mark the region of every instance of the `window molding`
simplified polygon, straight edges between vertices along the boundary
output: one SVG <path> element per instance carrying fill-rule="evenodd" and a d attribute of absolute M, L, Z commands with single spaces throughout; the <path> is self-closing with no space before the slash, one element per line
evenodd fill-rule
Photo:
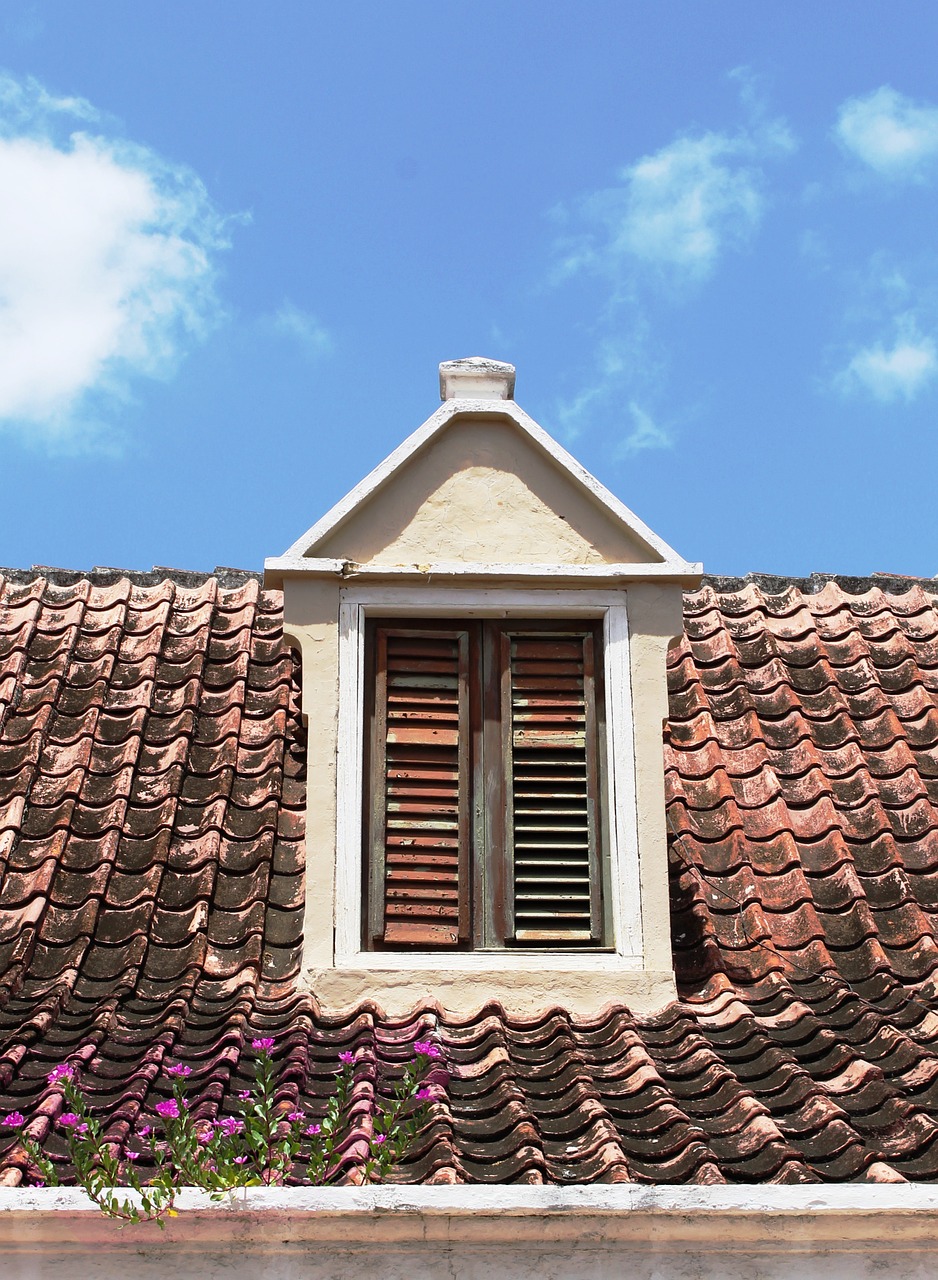
<path fill-rule="evenodd" d="M 422 587 L 417 601 L 412 587 L 360 585 L 341 590 L 339 609 L 339 675 L 335 892 L 335 965 L 337 969 L 418 971 L 445 968 L 455 971 L 606 970 L 644 968 L 627 600 L 625 591 L 569 590 L 558 589 Z M 560 956 L 552 950 L 447 953 L 363 951 L 361 939 L 364 846 L 362 817 L 365 716 L 365 619 L 370 615 L 407 618 L 495 618 L 602 619 L 607 766 L 603 783 L 608 831 L 609 894 L 612 936 L 609 949 Z"/>

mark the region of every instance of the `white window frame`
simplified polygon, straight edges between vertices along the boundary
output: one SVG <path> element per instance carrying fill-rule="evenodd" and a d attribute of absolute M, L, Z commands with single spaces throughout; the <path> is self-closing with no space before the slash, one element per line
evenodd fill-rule
<path fill-rule="evenodd" d="M 339 610 L 339 678 L 335 900 L 335 965 L 336 969 L 490 971 L 643 969 L 643 944 L 628 618 L 625 590 L 422 587 L 416 600 L 413 587 L 355 585 L 341 590 Z M 611 949 L 560 956 L 552 951 L 479 951 L 442 954 L 439 950 L 378 952 L 362 950 L 363 888 L 363 790 L 365 666 L 365 623 L 368 616 L 419 618 L 602 618 L 606 738 L 606 761 L 602 798 L 608 818 L 608 886 L 612 930 Z"/>

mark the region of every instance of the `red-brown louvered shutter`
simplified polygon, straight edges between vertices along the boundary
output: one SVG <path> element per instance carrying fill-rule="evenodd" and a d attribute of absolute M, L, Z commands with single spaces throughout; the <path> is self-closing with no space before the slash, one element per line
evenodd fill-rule
<path fill-rule="evenodd" d="M 509 896 L 508 936 L 520 943 L 597 944 L 603 938 L 599 837 L 597 737 L 593 633 L 504 632 L 502 638 L 503 737 L 508 785 Z"/>
<path fill-rule="evenodd" d="M 372 775 L 370 928 L 374 943 L 431 947 L 455 947 L 467 941 L 470 929 L 469 876 L 470 809 L 469 790 L 469 635 L 463 630 L 407 629 L 379 625 L 374 630 L 375 696 L 372 742 Z"/>

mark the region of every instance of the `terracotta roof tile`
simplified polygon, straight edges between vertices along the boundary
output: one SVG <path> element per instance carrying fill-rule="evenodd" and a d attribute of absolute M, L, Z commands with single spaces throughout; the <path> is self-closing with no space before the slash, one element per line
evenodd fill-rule
<path fill-rule="evenodd" d="M 436 1035 L 452 1068 L 445 1092 L 398 1177 L 429 1182 L 791 1182 L 938 1179 L 938 947 L 938 596 L 923 583 L 842 580 L 711 582 L 686 598 L 686 637 L 670 654 L 671 716 L 664 745 L 672 860 L 673 947 L 682 1000 L 656 1018 L 637 1020 L 619 1006 L 588 1022 L 556 1010 L 526 1022 L 493 1005 L 460 1022 L 431 1007 L 396 1021 L 367 1005 L 344 1019 L 325 1017 L 296 985 L 303 912 L 304 741 L 298 714 L 298 668 L 283 640 L 280 598 L 249 576 L 48 572 L 0 574 L 0 1108 L 27 1111 L 32 1131 L 59 1161 L 66 1154 L 53 1126 L 62 1100 L 45 1076 L 58 1061 L 82 1062 L 86 1089 L 118 1143 L 168 1089 L 168 1062 L 187 1062 L 200 1114 L 213 1115 L 250 1076 L 250 1037 L 276 1034 L 287 1094 L 317 1113 L 341 1050 L 353 1047 L 367 1065 L 356 1089 L 342 1177 L 359 1181 L 375 1071 L 393 1070 L 416 1037 Z M 23 1153 L 8 1139 L 0 1181 L 20 1180 Z"/>

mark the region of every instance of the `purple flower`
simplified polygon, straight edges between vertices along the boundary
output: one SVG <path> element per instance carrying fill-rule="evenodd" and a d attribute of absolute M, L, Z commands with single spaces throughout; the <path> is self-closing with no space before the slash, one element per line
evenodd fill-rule
<path fill-rule="evenodd" d="M 354 1064 L 355 1060 L 355 1056 L 354 1052 L 348 1051 L 344 1051 L 339 1053 L 338 1057 L 340 1062 L 346 1065 Z"/>
<path fill-rule="evenodd" d="M 218 1129 L 227 1137 L 233 1136 L 242 1132 L 244 1128 L 244 1121 L 233 1117 L 224 1117 L 213 1122 Z"/>
<path fill-rule="evenodd" d="M 240 1165 L 246 1163 L 248 1159 L 247 1155 L 234 1156 L 233 1163 Z"/>
<path fill-rule="evenodd" d="M 5 1116 L 2 1122 L 3 1127 L 18 1128 L 25 1123 L 25 1117 L 20 1111 L 14 1111 Z"/>
<path fill-rule="evenodd" d="M 212 1136 L 211 1129 L 202 1129 L 197 1134 L 197 1141 L 200 1146 L 204 1146 L 210 1143 Z"/>
<path fill-rule="evenodd" d="M 419 1041 L 414 1043 L 414 1052 L 418 1055 L 427 1057 L 433 1059 L 438 1059 L 442 1056 L 442 1052 L 439 1046 L 429 1041 Z"/>
<path fill-rule="evenodd" d="M 383 1144 L 386 1140 L 386 1135 L 382 1134 L 378 1134 L 373 1137 L 372 1141 L 373 1145 L 379 1145 Z"/>
<path fill-rule="evenodd" d="M 65 1128 L 74 1128 L 78 1130 L 80 1123 L 80 1118 L 75 1112 L 65 1112 L 59 1118 L 59 1124 Z"/>
<path fill-rule="evenodd" d="M 321 1126 L 315 1123 L 310 1125 L 304 1130 L 305 1136 L 313 1137 L 321 1133 Z"/>
<path fill-rule="evenodd" d="M 60 1080 L 71 1080 L 74 1076 L 74 1068 L 70 1065 L 66 1063 L 57 1064 L 48 1074 L 47 1079 L 48 1083 L 53 1084 Z"/>
<path fill-rule="evenodd" d="M 180 1115 L 180 1110 L 178 1102 L 175 1098 L 171 1098 L 156 1104 L 155 1109 L 160 1116 L 165 1119 L 178 1119 Z"/>
<path fill-rule="evenodd" d="M 131 1151 L 127 1151 L 125 1154 L 127 1160 L 134 1161 L 138 1159 L 140 1154 L 139 1152 Z"/>
<path fill-rule="evenodd" d="M 43 1188 L 46 1184 L 44 1180 L 40 1179 L 35 1179 L 32 1185 L 37 1188 Z"/>
<path fill-rule="evenodd" d="M 184 1064 L 176 1064 L 167 1068 L 167 1074 L 171 1076 L 180 1077 L 188 1077 L 191 1073 L 191 1067 Z"/>
<path fill-rule="evenodd" d="M 268 1053 L 274 1046 L 276 1040 L 272 1037 L 265 1037 L 263 1038 L 257 1038 L 252 1040 L 252 1047 L 255 1051 Z"/>
<path fill-rule="evenodd" d="M 250 1101 L 251 1097 L 251 1094 L 249 1090 L 243 1090 L 238 1092 L 238 1096 L 239 1100 L 244 1101 Z"/>
<path fill-rule="evenodd" d="M 433 1089 L 427 1086 L 422 1086 L 415 1094 L 416 1099 L 421 1100 L 426 1100 L 435 1098 L 435 1093 Z"/>
<path fill-rule="evenodd" d="M 287 1119 L 292 1123 L 297 1123 L 302 1122 L 305 1118 L 304 1112 L 299 1110 L 294 1110 L 287 1115 Z"/>
<path fill-rule="evenodd" d="M 138 1128 L 137 1133 L 140 1138 L 146 1138 L 151 1134 L 152 1130 L 150 1125 L 145 1124 Z"/>

